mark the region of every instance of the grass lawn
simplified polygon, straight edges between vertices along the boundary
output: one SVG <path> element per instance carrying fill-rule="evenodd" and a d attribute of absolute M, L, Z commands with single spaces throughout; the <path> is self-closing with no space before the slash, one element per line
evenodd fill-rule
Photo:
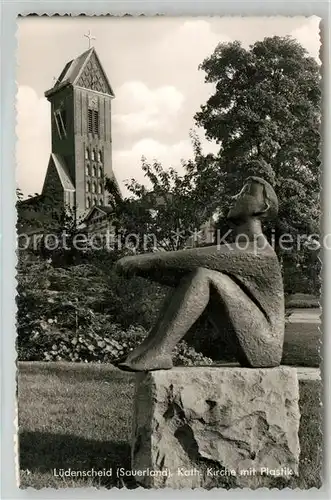
<path fill-rule="evenodd" d="M 77 478 L 64 479 L 54 476 L 53 469 L 67 468 L 83 470 L 109 468 L 119 466 L 130 469 L 130 445 L 132 402 L 134 387 L 134 379 L 133 375 L 122 372 L 109 365 L 90 364 L 25 362 L 19 364 L 18 389 L 20 465 L 21 471 L 21 487 L 73 487 L 100 486 L 104 487 L 121 486 L 115 477 Z M 132 482 L 125 483 L 129 487 L 135 486 Z"/>
<path fill-rule="evenodd" d="M 299 323 L 287 323 L 285 331 L 285 338 L 284 342 L 282 364 L 288 365 L 299 366 L 318 367 L 321 362 L 321 356 L 319 352 L 323 338 L 321 333 L 319 330 L 319 325 L 303 321 Z"/>
<path fill-rule="evenodd" d="M 119 371 L 110 365 L 59 363 L 21 362 L 18 369 L 19 439 L 20 461 L 20 477 L 21 487 L 41 488 L 46 487 L 58 488 L 63 487 L 135 487 L 134 479 L 127 479 L 125 484 L 114 477 L 78 478 L 64 479 L 54 476 L 54 469 L 88 470 L 93 468 L 97 470 L 108 469 L 118 466 L 130 469 L 130 446 L 132 403 L 134 388 L 134 375 Z M 319 394 L 320 383 L 315 380 L 301 380 L 300 385 L 300 404 L 301 410 L 300 439 L 301 449 L 300 476 L 293 479 L 289 486 L 293 488 L 320 487 L 321 445 Z M 283 487 L 278 480 L 276 487 Z"/>
<path fill-rule="evenodd" d="M 299 477 L 292 477 L 289 483 L 282 482 L 282 478 L 278 478 L 275 482 L 275 487 L 285 487 L 305 489 L 314 488 L 321 488 L 322 484 L 322 462 L 323 458 L 322 441 L 322 417 L 320 399 L 322 386 L 320 380 L 301 379 L 299 375 L 300 398 L 299 404 L 301 416 L 300 422 L 299 435 L 301 454 L 300 452 Z"/>

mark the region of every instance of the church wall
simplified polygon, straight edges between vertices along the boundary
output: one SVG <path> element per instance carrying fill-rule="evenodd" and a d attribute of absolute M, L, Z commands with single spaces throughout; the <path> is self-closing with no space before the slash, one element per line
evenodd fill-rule
<path fill-rule="evenodd" d="M 104 146 L 105 150 L 104 157 L 105 161 L 104 162 L 104 169 L 105 175 L 110 178 L 114 177 L 113 171 L 112 160 L 112 152 L 111 119 L 111 103 L 112 105 L 111 99 L 106 99 L 104 108 L 105 112 L 105 136 L 106 138 Z"/>
<path fill-rule="evenodd" d="M 104 172 L 107 177 L 112 178 L 114 177 L 113 169 L 112 156 L 112 148 L 111 125 L 111 105 L 112 103 L 110 98 L 106 98 L 104 103 L 105 123 L 105 129 L 104 131 L 105 135 L 104 152 Z M 105 196 L 105 202 L 107 205 L 107 196 Z"/>
<path fill-rule="evenodd" d="M 105 105 L 106 99 L 104 96 L 100 95 L 99 97 L 99 101 L 98 105 L 99 105 L 100 125 L 100 140 L 104 142 L 106 140 L 106 136 L 105 133 L 106 129 L 105 118 L 106 120 Z"/>
<path fill-rule="evenodd" d="M 76 202 L 78 213 L 78 217 L 82 216 L 85 212 L 85 149 L 87 142 L 87 111 L 88 107 L 87 100 L 87 92 L 80 89 L 74 88 L 74 99 L 75 107 L 74 111 L 75 117 L 75 138 L 74 142 L 76 166 L 75 171 Z"/>
<path fill-rule="evenodd" d="M 95 198 L 98 204 L 104 204 L 106 199 L 104 189 L 99 193 L 99 184 L 103 184 L 102 180 L 105 174 L 110 177 L 113 177 L 112 164 L 112 157 L 111 130 L 111 98 L 102 94 L 88 90 L 79 88 L 74 88 L 75 117 L 75 148 L 76 170 L 75 181 L 76 179 L 76 197 L 78 209 L 80 215 L 84 214 L 88 209 L 86 202 L 87 196 L 91 201 L 91 207 L 94 203 Z M 99 134 L 96 136 L 88 132 L 88 110 L 92 99 L 94 99 L 93 107 L 99 112 Z M 91 175 L 87 176 L 86 161 L 85 155 L 86 147 L 88 147 L 91 155 L 93 148 L 96 153 L 95 159 L 90 158 L 88 161 Z M 86 193 L 86 184 L 88 180 L 91 187 L 94 182 L 97 187 L 97 192 Z M 98 154 L 99 150 L 101 153 L 101 162 L 99 162 Z M 92 175 L 94 166 L 97 174 Z M 102 169 L 104 175 L 100 176 L 100 168 Z"/>

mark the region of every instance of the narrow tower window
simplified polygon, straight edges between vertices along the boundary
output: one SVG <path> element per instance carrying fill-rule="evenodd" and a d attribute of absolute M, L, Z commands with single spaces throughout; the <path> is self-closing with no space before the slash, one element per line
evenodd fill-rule
<path fill-rule="evenodd" d="M 97 175 L 97 170 L 95 165 L 93 165 L 92 170 L 92 174 L 95 178 Z"/>
<path fill-rule="evenodd" d="M 93 132 L 95 135 L 99 135 L 99 112 L 95 110 L 93 110 Z"/>
<path fill-rule="evenodd" d="M 85 158 L 87 161 L 90 157 L 90 152 L 88 147 L 86 147 L 85 152 Z"/>
<path fill-rule="evenodd" d="M 92 109 L 88 109 L 88 133 L 93 133 L 93 111 Z"/>
<path fill-rule="evenodd" d="M 88 177 L 90 174 L 90 165 L 87 163 L 85 167 L 85 172 Z"/>
<path fill-rule="evenodd" d="M 91 206 L 91 201 L 89 197 L 87 197 L 86 202 L 86 208 L 90 208 Z"/>
<path fill-rule="evenodd" d="M 99 134 L 99 113 L 97 110 L 88 108 L 88 133 L 98 136 Z"/>
<path fill-rule="evenodd" d="M 89 180 L 86 184 L 86 191 L 87 193 L 90 192 L 90 184 Z"/>
<path fill-rule="evenodd" d="M 92 184 L 92 192 L 95 193 L 96 193 L 97 187 L 96 189 L 96 184 L 94 181 Z"/>
<path fill-rule="evenodd" d="M 102 153 L 100 149 L 98 152 L 98 162 L 101 163 L 102 163 Z"/>
<path fill-rule="evenodd" d="M 99 166 L 99 177 L 102 177 L 103 173 L 103 171 L 102 166 Z"/>
<path fill-rule="evenodd" d="M 54 111 L 54 117 L 60 139 L 61 139 L 65 138 L 67 134 L 66 129 L 66 111 L 63 109 L 58 109 Z"/>
<path fill-rule="evenodd" d="M 101 183 L 99 183 L 98 186 L 98 193 L 101 194 L 102 194 L 103 190 L 103 187 Z"/>

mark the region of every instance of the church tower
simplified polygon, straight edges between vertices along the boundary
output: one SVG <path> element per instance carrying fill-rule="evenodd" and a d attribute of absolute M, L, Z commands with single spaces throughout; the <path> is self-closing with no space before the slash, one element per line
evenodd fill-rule
<path fill-rule="evenodd" d="M 105 176 L 114 179 L 112 164 L 112 149 L 111 106 L 114 94 L 94 47 L 92 47 L 75 59 L 67 63 L 52 88 L 44 93 L 51 105 L 51 118 L 52 150 L 44 184 L 42 194 L 51 196 L 55 203 L 65 206 L 76 207 L 78 217 L 82 217 L 94 206 L 107 206 L 107 196 L 104 189 Z"/>

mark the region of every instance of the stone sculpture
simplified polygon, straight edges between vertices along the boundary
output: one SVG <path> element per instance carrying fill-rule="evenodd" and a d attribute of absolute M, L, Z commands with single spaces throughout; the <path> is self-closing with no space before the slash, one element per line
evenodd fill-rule
<path fill-rule="evenodd" d="M 120 369 L 128 371 L 147 371 L 172 368 L 171 354 L 174 347 L 184 336 L 205 310 L 214 326 L 221 332 L 226 333 L 226 337 L 241 365 L 247 367 L 274 367 L 280 364 L 282 354 L 284 334 L 284 298 L 282 278 L 279 262 L 273 249 L 262 232 L 262 221 L 276 216 L 278 211 L 277 197 L 271 185 L 263 179 L 249 176 L 228 214 L 228 219 L 234 226 L 235 242 L 218 245 L 177 251 L 152 253 L 121 258 L 117 263 L 117 271 L 127 276 L 137 275 L 157 282 L 175 287 L 174 292 L 170 294 L 163 307 L 156 324 L 143 342 L 117 364 Z"/>

